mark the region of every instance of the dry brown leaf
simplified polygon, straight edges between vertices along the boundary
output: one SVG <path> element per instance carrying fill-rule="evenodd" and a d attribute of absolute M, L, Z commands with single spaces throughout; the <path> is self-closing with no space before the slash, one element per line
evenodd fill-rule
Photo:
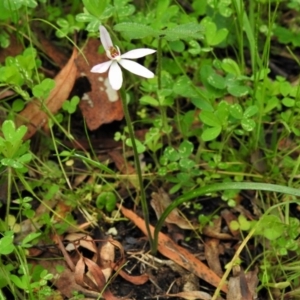
<path fill-rule="evenodd" d="M 221 224 L 222 220 L 219 216 L 219 218 L 213 220 L 213 225 L 208 225 L 203 228 L 203 234 L 205 234 L 207 236 L 218 239 L 223 240 L 233 239 L 233 237 L 229 234 L 225 233 L 221 233 Z"/>
<path fill-rule="evenodd" d="M 245 274 L 243 270 L 239 266 L 235 266 L 233 270 L 235 274 L 235 276 L 229 279 L 228 288 L 227 300 L 249 300 L 256 299 L 256 292 L 257 286 L 259 281 L 257 275 L 258 270 L 251 271 Z"/>
<path fill-rule="evenodd" d="M 189 300 L 194 300 L 198 299 L 205 300 L 210 300 L 212 297 L 207 293 L 199 291 L 188 291 L 186 292 L 180 292 L 176 294 L 166 294 L 166 296 L 171 297 L 178 297 Z"/>
<path fill-rule="evenodd" d="M 81 286 L 85 285 L 84 284 L 84 280 L 85 268 L 84 259 L 82 255 L 80 255 L 80 257 L 76 264 L 74 274 L 75 282 Z"/>
<path fill-rule="evenodd" d="M 223 276 L 223 272 L 221 266 L 219 258 L 219 239 L 212 239 L 210 238 L 205 240 L 204 248 L 205 250 L 205 257 L 207 262 L 209 266 L 217 275 L 221 277 Z"/>
<path fill-rule="evenodd" d="M 107 282 L 110 277 L 112 273 L 112 263 L 114 262 L 115 258 L 115 250 L 114 245 L 113 245 L 109 242 L 107 242 L 101 247 L 100 252 L 100 263 L 102 270 L 102 272 Z"/>
<path fill-rule="evenodd" d="M 78 247 L 82 247 L 94 253 L 97 253 L 98 251 L 97 247 L 94 241 L 91 237 L 86 234 L 82 233 L 70 233 L 72 234 L 68 234 L 64 239 L 64 240 L 72 242 L 66 246 L 66 250 L 68 251 L 72 251 L 73 250 L 78 249 Z"/>
<path fill-rule="evenodd" d="M 54 275 L 53 283 L 56 287 L 63 295 L 69 299 L 72 297 L 74 292 L 78 292 L 83 294 L 87 297 L 98 299 L 99 293 L 87 289 L 76 283 L 74 275 L 76 274 L 76 272 L 72 272 L 67 266 L 64 260 L 60 259 L 53 259 L 53 254 L 48 252 L 44 252 L 40 259 L 35 258 L 34 260 L 30 260 L 30 263 L 34 265 L 40 265 L 44 267 L 50 273 Z M 58 273 L 56 267 L 59 266 L 66 268 L 62 272 Z M 84 264 L 83 267 L 84 269 Z"/>
<path fill-rule="evenodd" d="M 64 295 L 69 299 L 74 296 L 74 292 L 78 292 L 83 294 L 88 297 L 95 298 L 93 299 L 98 299 L 99 295 L 99 292 L 92 291 L 85 288 L 75 282 L 74 273 L 69 270 L 70 269 L 65 269 L 58 277 L 54 282 L 54 284 L 60 292 Z M 54 275 L 55 273 L 50 272 Z"/>
<path fill-rule="evenodd" d="M 124 249 L 121 243 L 116 240 L 115 240 L 111 238 L 108 239 L 109 242 L 120 250 L 120 256 L 121 258 L 119 259 L 123 259 L 125 255 Z"/>
<path fill-rule="evenodd" d="M 146 283 L 149 279 L 149 278 L 148 274 L 145 274 L 133 276 L 129 275 L 129 274 L 122 270 L 115 269 L 115 271 L 118 271 L 118 273 L 122 278 L 131 283 L 135 285 L 142 285 Z"/>
<path fill-rule="evenodd" d="M 128 298 L 120 297 L 122 298 L 116 297 L 114 296 L 109 289 L 106 289 L 102 295 L 105 300 L 128 300 Z"/>
<path fill-rule="evenodd" d="M 77 69 L 74 61 L 77 56 L 77 51 L 75 47 L 72 55 L 68 62 L 55 78 L 55 87 L 50 93 L 49 97 L 45 101 L 43 105 L 39 100 L 35 99 L 29 103 L 21 113 L 17 116 L 16 121 L 17 126 L 23 125 L 27 125 L 28 130 L 24 138 L 24 140 L 28 139 L 34 135 L 36 131 L 42 127 L 46 128 L 47 124 L 48 117 L 43 106 L 46 106 L 49 113 L 55 114 L 61 107 L 63 103 L 68 97 L 73 87 L 75 82 Z"/>
<path fill-rule="evenodd" d="M 101 268 L 96 263 L 91 260 L 87 258 L 84 258 L 84 261 L 88 269 L 87 274 L 88 277 L 94 282 L 97 287 L 97 289 L 100 293 L 102 291 L 107 281 L 103 273 Z"/>
<path fill-rule="evenodd" d="M 121 120 L 123 117 L 123 110 L 121 101 L 119 101 L 119 95 L 117 91 L 113 90 L 109 84 L 107 73 L 102 74 L 89 72 L 93 66 L 108 60 L 105 54 L 98 54 L 99 41 L 95 39 L 90 39 L 84 49 L 83 52 L 86 57 L 79 56 L 76 62 L 80 76 L 86 76 L 91 84 L 91 91 L 85 93 L 82 98 L 79 106 L 86 121 L 87 125 L 90 130 L 95 130 L 103 124 L 110 123 L 116 120 Z M 85 59 L 86 58 L 89 64 L 88 65 Z"/>
<path fill-rule="evenodd" d="M 168 237 L 164 233 L 159 233 L 158 240 L 158 251 L 163 255 L 171 259 L 178 264 L 184 268 L 188 270 L 207 282 L 216 287 L 220 284 L 221 278 L 217 275 L 211 270 L 203 263 L 199 260 L 192 254 L 185 249 L 176 244 Z M 130 210 L 127 209 L 122 206 L 118 205 L 124 216 L 132 221 L 135 225 L 139 227 L 142 232 L 147 235 L 145 221 Z M 227 293 L 227 286 L 223 285 L 221 290 Z M 151 234 L 154 235 L 154 227 L 150 225 Z"/>
<path fill-rule="evenodd" d="M 136 172 L 133 166 L 128 163 L 125 158 L 124 155 L 123 151 L 115 150 L 111 150 L 113 151 L 109 151 L 108 154 L 111 158 L 112 160 L 115 164 L 118 170 L 123 174 L 135 174 Z"/>
<path fill-rule="evenodd" d="M 150 203 L 156 214 L 157 218 L 158 219 L 159 219 L 161 215 L 165 210 L 171 203 L 169 196 L 163 189 L 159 189 L 157 193 L 152 193 L 151 196 L 152 199 Z M 178 209 L 174 208 L 172 211 L 167 217 L 165 221 L 166 223 L 175 224 L 179 227 L 183 229 L 187 229 L 192 230 L 193 228 L 192 224 L 185 219 L 179 214 Z"/>
<path fill-rule="evenodd" d="M 130 275 L 121 268 L 126 264 L 126 263 L 124 259 L 122 259 L 122 260 L 115 264 L 112 264 L 112 267 L 117 273 L 119 275 L 124 279 L 129 282 L 136 285 L 141 285 L 145 283 L 149 280 L 149 278 L 148 274 L 145 274 L 133 276 Z"/>
<path fill-rule="evenodd" d="M 105 286 L 106 282 L 106 281 L 102 271 L 100 267 L 95 263 L 91 260 L 84 258 L 84 260 L 88 268 L 87 276 L 96 284 L 99 292 L 101 292 L 102 296 L 105 300 L 121 300 L 120 298 L 116 297 L 112 294 L 108 288 L 105 288 L 104 292 L 103 290 Z"/>
<path fill-rule="evenodd" d="M 12 96 L 16 94 L 13 90 L 5 89 L 1 89 L 0 92 L 0 99 L 3 99 L 7 97 Z"/>
<path fill-rule="evenodd" d="M 73 271 L 75 271 L 75 266 L 70 256 L 66 250 L 59 236 L 55 234 L 53 238 L 56 241 L 58 245 L 58 247 L 62 253 L 64 257 L 65 261 L 70 269 Z"/>

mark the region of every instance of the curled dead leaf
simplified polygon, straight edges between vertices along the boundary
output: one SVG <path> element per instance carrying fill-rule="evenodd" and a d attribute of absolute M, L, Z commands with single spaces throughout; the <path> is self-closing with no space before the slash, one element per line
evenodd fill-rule
<path fill-rule="evenodd" d="M 25 141 L 34 135 L 36 131 L 42 127 L 46 128 L 48 119 L 47 111 L 52 114 L 54 114 L 61 108 L 63 103 L 68 97 L 74 85 L 75 80 L 77 72 L 77 68 L 74 61 L 77 56 L 77 51 L 74 47 L 73 53 L 71 57 L 68 62 L 55 78 L 55 88 L 51 91 L 49 96 L 43 103 L 39 100 L 35 99 L 28 104 L 25 108 L 17 117 L 15 121 L 17 126 L 25 125 L 29 128 L 24 138 Z"/>
<path fill-rule="evenodd" d="M 111 266 L 115 259 L 115 250 L 114 245 L 107 241 L 104 245 L 102 245 L 100 252 L 100 262 L 102 270 L 102 272 L 107 282 L 112 273 L 112 268 Z"/>
<path fill-rule="evenodd" d="M 63 239 L 71 242 L 66 246 L 66 250 L 69 251 L 71 251 L 77 249 L 79 248 L 77 247 L 82 247 L 94 253 L 96 253 L 99 251 L 98 250 L 94 241 L 91 237 L 86 234 L 82 233 L 73 233 L 69 234 Z"/>
<path fill-rule="evenodd" d="M 186 292 L 180 292 L 176 294 L 168 294 L 165 296 L 172 297 L 178 297 L 189 300 L 194 300 L 198 299 L 205 300 L 210 300 L 212 297 L 207 293 L 199 291 L 188 291 Z"/>

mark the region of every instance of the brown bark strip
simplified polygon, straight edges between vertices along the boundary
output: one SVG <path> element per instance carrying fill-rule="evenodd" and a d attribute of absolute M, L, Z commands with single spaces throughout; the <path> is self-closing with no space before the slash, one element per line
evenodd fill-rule
<path fill-rule="evenodd" d="M 167 257 L 175 262 L 179 265 L 191 272 L 197 276 L 215 287 L 219 285 L 221 278 L 217 275 L 203 263 L 199 260 L 193 255 L 185 249 L 176 244 L 168 237 L 164 233 L 159 233 L 158 240 L 158 251 L 163 255 Z M 129 219 L 147 236 L 147 232 L 144 220 L 138 216 L 132 211 L 127 209 L 122 206 L 119 206 L 124 216 Z M 223 285 L 221 289 L 223 292 L 227 293 L 228 291 L 227 285 Z M 154 227 L 150 225 L 151 234 L 154 234 Z"/>

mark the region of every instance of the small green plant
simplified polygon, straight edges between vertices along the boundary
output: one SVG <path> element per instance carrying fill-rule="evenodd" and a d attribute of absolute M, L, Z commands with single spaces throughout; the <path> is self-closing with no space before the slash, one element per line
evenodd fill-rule
<path fill-rule="evenodd" d="M 20 173 L 23 173 L 27 171 L 26 164 L 30 162 L 33 156 L 29 153 L 29 141 L 24 143 L 22 139 L 26 133 L 27 129 L 24 125 L 16 129 L 14 122 L 7 119 L 2 125 L 2 129 L 3 137 L 0 137 L 0 153 L 2 157 L 0 161 L 2 166 L 2 169 L 7 167 L 15 170 Z"/>

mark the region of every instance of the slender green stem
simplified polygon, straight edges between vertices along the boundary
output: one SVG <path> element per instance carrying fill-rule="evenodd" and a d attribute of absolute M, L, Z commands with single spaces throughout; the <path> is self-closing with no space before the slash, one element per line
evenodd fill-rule
<path fill-rule="evenodd" d="M 140 188 L 141 202 L 142 209 L 146 227 L 147 233 L 148 234 L 151 251 L 153 251 L 153 240 L 152 235 L 150 229 L 149 213 L 148 208 L 145 191 L 144 187 L 141 167 L 139 157 L 135 140 L 134 132 L 132 124 L 127 105 L 126 100 L 126 94 L 125 92 L 122 88 L 120 91 L 124 114 L 127 125 L 128 130 L 132 145 L 134 156 L 134 160 Z"/>
<path fill-rule="evenodd" d="M 12 168 L 10 167 L 8 167 L 7 172 L 7 199 L 6 216 L 6 225 L 8 229 L 8 222 L 10 210 L 11 201 L 12 185 Z"/>
<path fill-rule="evenodd" d="M 157 78 L 158 90 L 162 89 L 161 88 L 161 78 L 162 62 L 162 39 L 160 38 L 158 38 L 157 56 Z"/>
<path fill-rule="evenodd" d="M 167 136 L 169 145 L 171 144 L 170 133 L 170 128 L 168 124 L 167 111 L 166 105 L 165 104 L 161 102 L 163 98 L 161 94 L 158 92 L 161 90 L 162 86 L 161 78 L 162 68 L 162 38 L 158 38 L 157 57 L 157 68 L 156 72 L 157 78 L 157 87 L 158 85 L 157 92 L 157 96 L 160 104 L 159 108 L 160 108 L 162 123 L 162 130 Z"/>

